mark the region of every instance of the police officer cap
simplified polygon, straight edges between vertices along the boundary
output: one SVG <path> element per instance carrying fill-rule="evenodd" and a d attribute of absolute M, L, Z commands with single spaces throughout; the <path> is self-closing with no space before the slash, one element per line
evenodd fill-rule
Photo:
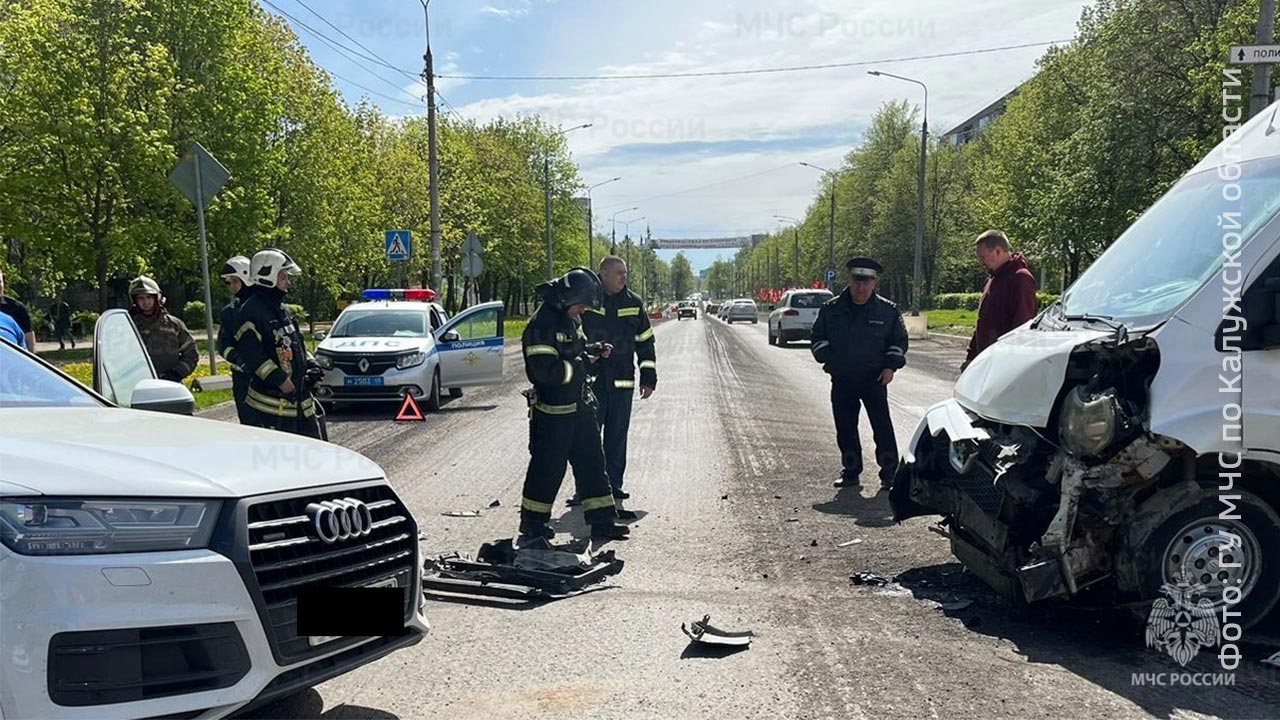
<path fill-rule="evenodd" d="M 854 257 L 846 263 L 846 266 L 854 277 L 861 277 L 876 278 L 883 270 L 883 266 L 873 259 L 866 257 Z"/>

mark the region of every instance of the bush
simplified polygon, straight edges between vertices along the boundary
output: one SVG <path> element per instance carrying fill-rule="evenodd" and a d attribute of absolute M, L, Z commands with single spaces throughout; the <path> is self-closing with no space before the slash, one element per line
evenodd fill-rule
<path fill-rule="evenodd" d="M 981 293 L 946 293 L 934 295 L 931 310 L 978 310 L 982 296 Z M 1039 292 L 1037 296 L 1039 308 L 1043 310 L 1057 300 L 1059 296 L 1053 293 Z"/>
<path fill-rule="evenodd" d="M 285 306 L 290 312 L 294 318 L 300 325 L 308 322 L 309 315 L 302 305 L 296 304 L 286 303 Z"/>
<path fill-rule="evenodd" d="M 195 330 L 200 329 L 205 329 L 205 305 L 203 301 L 197 300 L 187 301 L 182 310 L 182 318 L 189 329 Z"/>
<path fill-rule="evenodd" d="M 72 333 L 78 336 L 88 336 L 93 334 L 97 322 L 99 318 L 99 313 L 91 310 L 81 310 L 72 312 Z"/>

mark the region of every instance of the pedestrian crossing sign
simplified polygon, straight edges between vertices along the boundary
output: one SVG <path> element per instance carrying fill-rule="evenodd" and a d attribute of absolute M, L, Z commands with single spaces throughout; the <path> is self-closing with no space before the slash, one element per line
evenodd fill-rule
<path fill-rule="evenodd" d="M 385 241 L 386 257 L 388 261 L 406 261 L 411 257 L 412 243 L 410 230 L 387 230 L 385 234 Z"/>

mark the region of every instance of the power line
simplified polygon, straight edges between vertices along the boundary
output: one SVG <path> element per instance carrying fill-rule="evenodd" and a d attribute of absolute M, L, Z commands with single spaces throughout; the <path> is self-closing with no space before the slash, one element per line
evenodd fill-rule
<path fill-rule="evenodd" d="M 932 54 L 839 63 L 736 70 L 665 73 L 648 73 L 605 75 L 550 75 L 546 76 L 516 75 L 511 76 L 436 74 L 437 78 L 446 79 L 508 81 L 554 81 L 664 79 L 739 76 L 837 69 L 921 60 L 948 58 L 985 54 L 1065 43 L 1071 40 L 1050 41 Z"/>
<path fill-rule="evenodd" d="M 467 119 L 460 114 L 454 107 L 442 94 L 438 89 L 435 92 L 436 95 L 446 107 L 447 111 L 455 117 L 461 122 L 466 123 Z"/>
<path fill-rule="evenodd" d="M 312 8 L 302 0 L 293 0 L 314 15 L 327 25 L 368 53 L 372 56 L 371 60 L 387 68 L 396 71 L 412 80 L 419 81 L 421 77 L 396 66 L 387 61 L 372 50 L 348 34 Z"/>
<path fill-rule="evenodd" d="M 721 186 L 775 172 L 795 165 L 795 163 L 789 163 L 761 171 L 717 182 L 639 199 L 628 201 L 617 205 L 603 207 L 601 211 L 625 205 L 644 203 L 653 200 L 665 198 L 705 189 Z"/>
<path fill-rule="evenodd" d="M 399 84 L 388 79 L 357 60 L 352 55 L 364 58 L 367 57 L 321 33 L 279 7 L 269 0 L 260 0 L 265 4 L 269 6 L 296 26 L 311 34 L 337 52 L 349 61 L 370 75 L 405 94 L 410 95 Z M 420 104 L 399 99 L 371 89 L 342 76 L 326 68 L 326 72 L 338 79 L 378 97 L 408 106 L 420 108 Z"/>

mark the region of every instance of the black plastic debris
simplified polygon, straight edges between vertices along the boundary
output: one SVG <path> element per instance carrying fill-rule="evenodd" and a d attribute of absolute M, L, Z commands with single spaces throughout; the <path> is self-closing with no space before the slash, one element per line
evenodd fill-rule
<path fill-rule="evenodd" d="M 868 572 L 859 572 L 850 577 L 853 584 L 871 586 L 882 587 L 889 584 L 890 580 L 882 576 Z"/>
<path fill-rule="evenodd" d="M 754 636 L 752 631 L 736 632 L 726 631 L 710 625 L 710 615 L 705 615 L 701 620 L 692 622 L 687 625 L 682 623 L 681 630 L 695 643 L 724 648 L 745 648 L 749 646 Z"/>
<path fill-rule="evenodd" d="M 490 598 L 531 602 L 561 599 L 607 587 L 592 587 L 621 572 L 625 564 L 612 551 L 590 552 L 589 541 L 582 540 L 563 544 L 542 543 L 534 547 L 519 548 L 509 538 L 483 544 L 474 558 L 460 553 L 449 553 L 426 561 L 422 586 L 428 598 L 461 601 Z"/>
<path fill-rule="evenodd" d="M 488 508 L 494 508 L 502 506 L 501 505 L 500 500 L 496 499 L 495 499 L 489 504 Z"/>

